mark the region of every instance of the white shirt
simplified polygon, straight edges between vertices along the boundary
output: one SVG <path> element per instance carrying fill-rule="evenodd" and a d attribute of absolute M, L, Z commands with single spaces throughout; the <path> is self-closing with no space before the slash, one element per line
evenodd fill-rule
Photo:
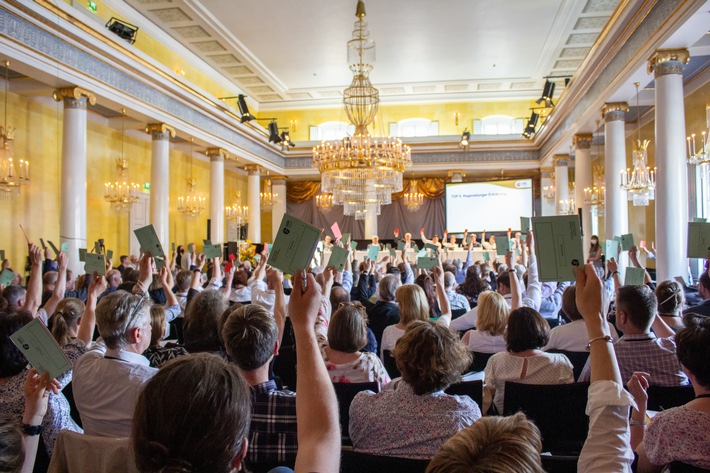
<path fill-rule="evenodd" d="M 393 350 L 395 346 L 397 341 L 405 332 L 405 330 L 400 328 L 395 325 L 389 325 L 383 332 L 382 337 L 380 345 L 380 358 L 384 360 L 384 350 Z"/>
<path fill-rule="evenodd" d="M 477 313 L 478 307 L 475 307 L 461 316 L 454 320 L 452 320 L 449 326 L 452 330 L 457 330 L 461 331 L 470 329 L 475 327 L 478 314 Z M 512 294 L 507 294 L 503 296 L 509 309 L 510 309 L 512 302 Z"/>
<path fill-rule="evenodd" d="M 487 331 L 470 330 L 468 333 L 468 343 L 467 348 L 471 351 L 482 353 L 498 353 L 506 350 L 507 346 L 505 339 L 503 335 L 493 336 Z"/>
<path fill-rule="evenodd" d="M 85 433 L 91 435 L 117 437 L 130 437 L 131 433 L 134 409 L 143 386 L 158 370 L 149 366 L 148 359 L 138 354 L 118 349 L 107 349 L 99 342 L 95 348 L 81 356 L 76 362 L 73 372 L 73 392 L 77 407 L 80 413 Z"/>
<path fill-rule="evenodd" d="M 577 320 L 567 324 L 555 327 L 551 330 L 549 340 L 547 344 L 543 349 L 544 351 L 553 350 L 560 350 L 576 352 L 585 352 L 589 339 L 587 329 L 584 320 Z M 618 334 L 612 324 L 608 324 L 612 338 L 618 341 Z"/>

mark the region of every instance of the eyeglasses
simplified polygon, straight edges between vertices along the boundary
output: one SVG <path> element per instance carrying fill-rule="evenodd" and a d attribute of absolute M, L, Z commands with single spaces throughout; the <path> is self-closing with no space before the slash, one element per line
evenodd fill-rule
<path fill-rule="evenodd" d="M 144 293 L 133 308 L 127 320 L 126 327 L 127 329 L 131 327 L 143 304 L 147 299 L 148 295 Z"/>

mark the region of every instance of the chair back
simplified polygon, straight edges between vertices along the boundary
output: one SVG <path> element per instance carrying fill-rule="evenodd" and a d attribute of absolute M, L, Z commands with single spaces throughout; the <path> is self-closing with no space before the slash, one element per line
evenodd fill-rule
<path fill-rule="evenodd" d="M 578 469 L 577 465 L 579 457 L 575 455 L 552 455 L 544 454 L 540 456 L 543 468 L 546 473 L 576 473 Z"/>
<path fill-rule="evenodd" d="M 344 444 L 350 444 L 349 429 L 349 409 L 353 399 L 359 392 L 367 390 L 375 392 L 379 392 L 379 388 L 377 382 L 368 382 L 364 383 L 333 383 L 337 399 L 338 399 L 342 440 Z"/>
<path fill-rule="evenodd" d="M 521 410 L 537 425 L 542 435 L 543 451 L 548 451 L 554 454 L 565 454 L 578 455 L 587 436 L 589 420 L 585 412 L 587 401 L 589 383 L 578 383 L 555 385 L 542 385 L 505 382 L 504 415 L 511 415 Z"/>
<path fill-rule="evenodd" d="M 397 367 L 396 362 L 392 354 L 391 350 L 383 350 L 383 363 L 391 379 L 394 379 L 402 375 Z"/>
<path fill-rule="evenodd" d="M 656 411 L 660 411 L 675 407 L 681 406 L 694 399 L 695 395 L 694 390 L 692 386 L 674 386 L 670 387 L 662 386 L 656 386 L 650 385 L 647 391 L 648 397 L 647 409 Z"/>
<path fill-rule="evenodd" d="M 474 381 L 464 381 L 450 385 L 444 392 L 451 395 L 466 395 L 476 402 L 482 410 L 483 386 L 483 382 L 479 379 Z"/>
<path fill-rule="evenodd" d="M 79 427 L 83 427 L 81 419 L 74 399 L 72 382 L 71 381 L 62 389 L 62 393 L 68 401 L 70 408 L 70 415 L 72 419 Z"/>
<path fill-rule="evenodd" d="M 290 390 L 295 391 L 297 378 L 296 365 L 297 360 L 296 356 L 295 341 L 292 324 L 289 318 L 286 318 L 286 322 L 284 326 L 284 333 L 282 339 L 282 343 L 279 349 L 279 354 L 273 359 L 271 368 L 275 376 L 279 378 L 281 386 Z"/>
<path fill-rule="evenodd" d="M 549 353 L 554 353 L 563 354 L 569 359 L 573 366 L 573 372 L 574 378 L 576 381 L 579 377 L 586 363 L 590 353 L 586 351 L 582 352 L 578 352 L 562 350 L 549 350 Z"/>
<path fill-rule="evenodd" d="M 495 354 L 493 353 L 487 353 L 472 351 L 472 354 L 474 358 L 471 364 L 468 369 L 469 372 L 477 372 L 484 371 L 489 359 Z"/>
<path fill-rule="evenodd" d="M 671 473 L 706 473 L 710 472 L 710 470 L 697 467 L 688 464 L 680 461 L 676 461 L 671 463 L 668 467 L 668 471 Z"/>
<path fill-rule="evenodd" d="M 363 472 L 374 473 L 424 473 L 428 465 L 430 460 L 418 460 L 405 458 L 374 455 L 343 449 L 341 453 L 341 473 L 359 473 Z"/>
<path fill-rule="evenodd" d="M 452 312 L 451 317 L 452 315 L 452 320 L 454 320 L 460 317 L 466 313 L 468 311 L 464 308 L 460 309 L 454 309 L 450 312 Z"/>
<path fill-rule="evenodd" d="M 61 430 L 58 435 L 53 452 L 48 471 L 50 473 L 88 473 L 118 471 L 129 473 L 138 473 L 133 452 L 129 438 L 101 437 L 77 433 L 67 430 Z"/>

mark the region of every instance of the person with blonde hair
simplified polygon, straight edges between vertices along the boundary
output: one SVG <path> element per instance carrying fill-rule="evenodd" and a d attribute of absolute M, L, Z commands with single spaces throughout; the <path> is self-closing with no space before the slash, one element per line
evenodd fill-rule
<path fill-rule="evenodd" d="M 462 340 L 463 344 L 471 351 L 486 353 L 496 353 L 505 351 L 506 347 L 506 342 L 504 336 L 508 315 L 510 310 L 504 297 L 493 291 L 485 291 L 479 296 L 478 303 L 478 309 L 477 330 L 469 330 L 464 336 Z"/>
<path fill-rule="evenodd" d="M 537 427 L 521 413 L 506 417 L 491 416 L 482 418 L 470 426 L 457 433 L 444 444 L 428 465 L 426 473 L 543 473 L 540 456 L 542 446 L 541 435 Z"/>
<path fill-rule="evenodd" d="M 51 331 L 53 336 L 59 345 L 63 347 L 76 339 L 79 326 L 79 321 L 85 313 L 85 303 L 79 299 L 73 298 L 62 299 L 57 306 L 54 314 L 51 319 Z"/>
<path fill-rule="evenodd" d="M 426 321 L 429 317 L 429 307 L 426 296 L 423 289 L 419 285 L 413 284 L 406 284 L 401 286 L 396 290 L 395 297 L 398 306 L 399 314 L 399 322 L 384 329 L 380 346 L 380 357 L 384 360 L 384 350 L 393 350 L 398 339 L 403 335 L 410 324 L 415 321 Z"/>
<path fill-rule="evenodd" d="M 169 361 L 177 357 L 189 354 L 186 349 L 179 345 L 170 343 L 164 346 L 159 343 L 163 340 L 167 327 L 167 322 L 165 308 L 161 306 L 150 306 L 151 330 L 151 339 L 149 347 L 142 354 L 148 359 L 151 367 L 159 368 Z"/>

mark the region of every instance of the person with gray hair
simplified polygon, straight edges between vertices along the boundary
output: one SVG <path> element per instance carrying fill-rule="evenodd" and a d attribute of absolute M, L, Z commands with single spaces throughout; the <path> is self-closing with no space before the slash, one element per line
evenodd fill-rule
<path fill-rule="evenodd" d="M 457 285 L 454 273 L 446 271 L 444 275 L 445 289 L 446 294 L 451 306 L 451 310 L 464 309 L 467 311 L 472 310 L 466 297 L 460 294 L 455 291 Z"/>
<path fill-rule="evenodd" d="M 368 326 L 374 334 L 377 341 L 377 347 L 381 346 L 382 335 L 386 327 L 399 323 L 399 310 L 395 298 L 396 291 L 401 285 L 401 278 L 392 274 L 388 274 L 381 279 L 378 285 L 378 300 L 375 304 L 365 303 L 368 319 Z"/>
<path fill-rule="evenodd" d="M 150 345 L 152 331 L 150 312 L 150 299 L 147 293 L 152 277 L 153 258 L 149 254 L 142 257 L 140 263 L 140 277 L 133 290 L 134 294 L 118 291 L 103 297 L 95 310 L 100 339 L 91 350 L 80 357 L 74 367 L 73 390 L 77 407 L 80 413 L 85 433 L 92 435 L 118 437 L 130 437 L 134 409 L 142 387 L 158 370 L 150 367 L 148 359 L 141 355 Z"/>

